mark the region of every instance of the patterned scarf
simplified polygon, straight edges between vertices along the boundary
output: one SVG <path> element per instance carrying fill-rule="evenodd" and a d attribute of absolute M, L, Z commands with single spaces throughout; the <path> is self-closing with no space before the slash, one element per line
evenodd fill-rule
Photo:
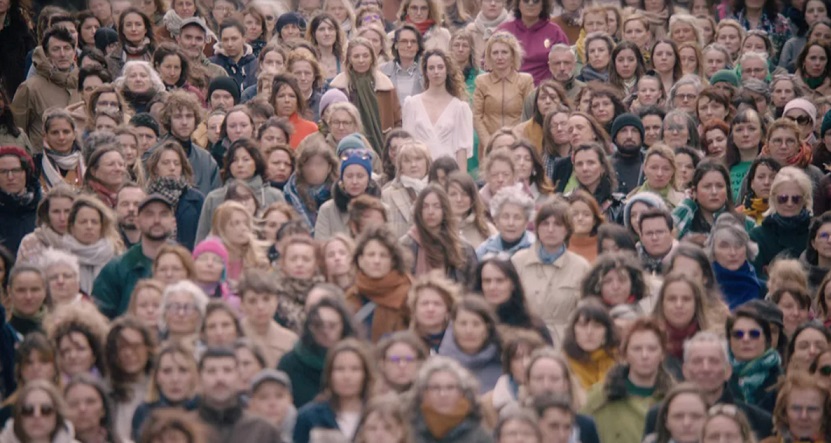
<path fill-rule="evenodd" d="M 80 149 L 77 144 L 73 144 L 71 151 L 67 154 L 58 153 L 45 145 L 44 154 L 41 161 L 41 165 L 47 188 L 51 188 L 59 184 L 64 182 L 64 177 L 61 171 L 68 171 L 75 170 L 78 178 L 83 178 L 86 168 Z"/>
<path fill-rule="evenodd" d="M 145 55 L 145 53 L 152 52 L 153 49 L 151 45 L 149 37 L 145 37 L 142 42 L 138 45 L 134 45 L 128 42 L 124 42 L 126 43 L 123 48 L 126 54 L 131 57 L 137 57 Z"/>
<path fill-rule="evenodd" d="M 147 193 L 150 194 L 157 193 L 162 195 L 172 203 L 173 207 L 177 207 L 182 194 L 187 190 L 188 184 L 187 180 L 183 177 L 178 178 L 178 179 L 170 177 L 158 177 L 148 184 L 147 189 Z"/>
<path fill-rule="evenodd" d="M 774 374 L 781 363 L 781 358 L 775 348 L 769 348 L 765 353 L 753 360 L 745 362 L 738 362 L 732 354 L 732 352 L 730 357 L 733 368 L 733 372 L 738 375 L 738 387 L 746 403 L 757 404 L 760 397 L 763 393 L 762 389 L 770 374 Z"/>
<path fill-rule="evenodd" d="M 89 187 L 103 203 L 112 209 L 114 209 L 116 205 L 117 199 L 117 191 L 112 191 L 103 184 L 96 180 L 89 180 L 88 185 Z"/>
<path fill-rule="evenodd" d="M 802 143 L 800 146 L 798 151 L 792 156 L 787 159 L 787 165 L 805 169 L 812 161 L 813 157 L 813 151 L 809 143 Z M 764 155 L 771 156 L 769 147 L 766 143 L 762 149 L 761 153 Z"/>

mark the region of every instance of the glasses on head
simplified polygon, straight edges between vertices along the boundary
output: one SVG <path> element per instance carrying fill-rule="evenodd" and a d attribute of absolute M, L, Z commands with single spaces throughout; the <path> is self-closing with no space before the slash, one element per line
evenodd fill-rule
<path fill-rule="evenodd" d="M 796 117 L 792 116 L 786 116 L 786 118 L 797 123 L 798 125 L 803 126 L 807 125 L 811 123 L 811 119 L 808 116 L 802 115 Z"/>
<path fill-rule="evenodd" d="M 736 329 L 738 330 L 733 330 L 731 334 L 733 338 L 738 339 L 736 340 L 741 340 L 747 337 L 752 340 L 758 340 L 762 335 L 762 331 L 758 329 L 744 330 Z"/>
<path fill-rule="evenodd" d="M 823 365 L 825 366 L 818 367 L 816 371 L 817 374 L 819 374 L 824 377 L 831 377 L 831 365 Z"/>
<path fill-rule="evenodd" d="M 786 204 L 790 200 L 791 204 L 798 205 L 802 203 L 803 197 L 800 195 L 792 195 L 790 196 L 786 195 L 778 195 L 777 200 L 779 204 Z"/>
<path fill-rule="evenodd" d="M 52 415 L 55 413 L 55 409 L 53 405 L 44 404 L 40 405 L 36 405 L 26 404 L 21 409 L 21 415 L 24 417 L 32 417 L 36 415 L 36 413 L 43 417 L 47 417 Z"/>

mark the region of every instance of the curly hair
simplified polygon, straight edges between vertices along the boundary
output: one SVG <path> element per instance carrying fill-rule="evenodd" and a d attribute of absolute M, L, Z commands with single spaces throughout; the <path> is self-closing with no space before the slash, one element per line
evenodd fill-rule
<path fill-rule="evenodd" d="M 634 297 L 636 301 L 650 294 L 643 271 L 639 261 L 632 254 L 623 252 L 618 253 L 604 254 L 599 256 L 592 267 L 585 276 L 581 283 L 580 291 L 581 298 L 592 297 L 601 297 L 602 285 L 603 278 L 610 272 L 617 271 L 623 271 L 628 274 L 631 284 L 631 293 Z"/>
<path fill-rule="evenodd" d="M 392 270 L 404 274 L 409 273 L 411 258 L 401 246 L 390 230 L 385 224 L 379 226 L 367 226 L 363 231 L 357 240 L 353 257 L 353 263 L 356 268 L 360 270 L 359 260 L 367 246 L 372 241 L 376 241 L 385 247 L 389 252 L 392 264 Z"/>

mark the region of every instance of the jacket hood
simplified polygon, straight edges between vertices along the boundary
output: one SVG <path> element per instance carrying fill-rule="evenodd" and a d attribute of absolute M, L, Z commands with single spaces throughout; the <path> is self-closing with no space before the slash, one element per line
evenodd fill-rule
<path fill-rule="evenodd" d="M 42 45 L 35 48 L 32 57 L 32 62 L 38 75 L 40 75 L 51 82 L 59 86 L 72 91 L 77 90 L 77 76 L 74 70 L 66 71 L 61 71 L 55 68 L 44 52 Z"/>
<path fill-rule="evenodd" d="M 379 70 L 375 69 L 374 73 L 375 87 L 375 91 L 390 91 L 394 90 L 394 86 L 391 80 Z M 351 86 L 349 74 L 347 71 L 343 71 L 334 78 L 330 83 L 330 87 L 346 91 L 349 91 Z"/>

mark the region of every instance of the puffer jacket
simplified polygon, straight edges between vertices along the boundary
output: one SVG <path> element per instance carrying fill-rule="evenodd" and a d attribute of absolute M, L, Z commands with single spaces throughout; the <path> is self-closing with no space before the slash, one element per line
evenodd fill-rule
<path fill-rule="evenodd" d="M 75 439 L 74 428 L 69 420 L 64 420 L 64 423 L 51 440 L 51 443 L 81 443 Z M 0 443 L 23 443 L 15 434 L 14 429 L 14 419 L 9 419 L 0 434 Z"/>
<path fill-rule="evenodd" d="M 21 84 L 18 88 L 11 103 L 11 109 L 16 126 L 23 129 L 29 136 L 34 154 L 42 152 L 43 132 L 42 116 L 45 111 L 54 107 L 65 108 L 69 105 L 82 100 L 77 88 L 77 69 L 67 72 L 57 70 L 48 59 L 42 47 L 36 47 L 33 53 L 33 65 L 35 69 L 35 75 Z"/>
<path fill-rule="evenodd" d="M 256 86 L 257 82 L 258 61 L 256 56 L 253 53 L 253 49 L 249 44 L 245 44 L 242 57 L 236 62 L 225 53 L 221 43 L 214 44 L 214 56 L 210 58 L 210 61 L 224 69 L 229 77 L 233 78 L 240 87 L 240 94 L 247 88 L 251 86 Z"/>

